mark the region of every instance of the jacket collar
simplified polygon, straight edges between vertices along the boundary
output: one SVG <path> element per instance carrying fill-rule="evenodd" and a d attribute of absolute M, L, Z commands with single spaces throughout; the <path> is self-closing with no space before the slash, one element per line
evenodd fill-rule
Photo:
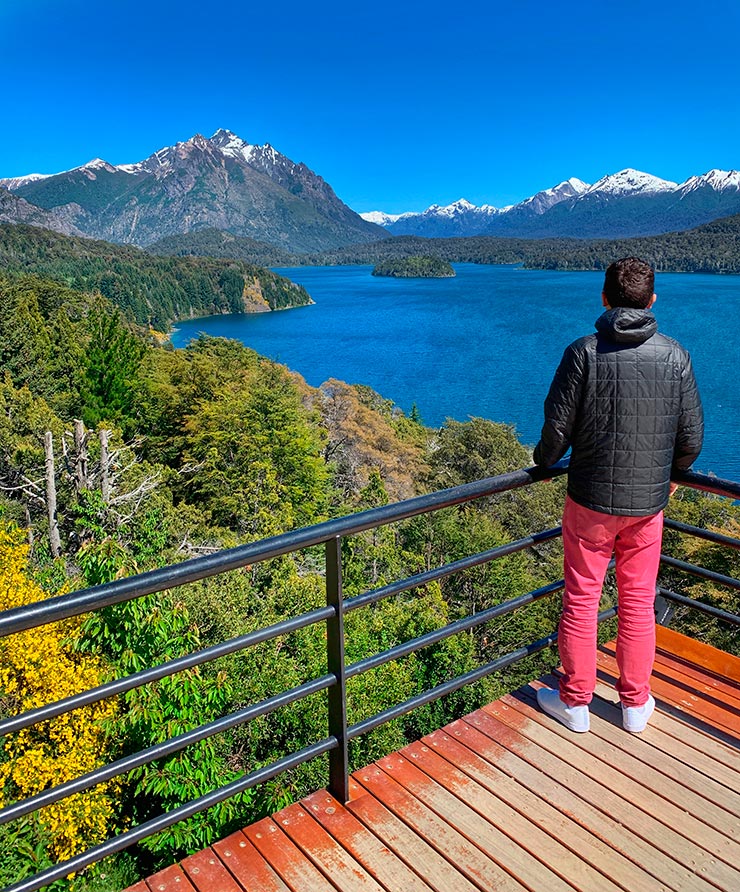
<path fill-rule="evenodd" d="M 629 344 L 640 344 L 645 342 L 657 332 L 657 323 L 653 313 L 648 310 L 622 307 L 607 309 L 596 321 L 595 325 L 599 334 L 610 340 L 620 343 Z"/>

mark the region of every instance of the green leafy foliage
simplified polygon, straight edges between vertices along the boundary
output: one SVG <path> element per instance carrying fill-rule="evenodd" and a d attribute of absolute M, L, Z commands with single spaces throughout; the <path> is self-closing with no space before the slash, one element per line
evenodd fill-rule
<path fill-rule="evenodd" d="M 119 312 L 107 313 L 98 310 L 88 315 L 89 345 L 86 356 L 81 396 L 83 407 L 83 419 L 88 426 L 95 427 L 102 422 L 112 422 L 132 426 L 135 409 L 135 397 L 140 365 L 147 350 L 145 343 L 124 325 Z"/>
<path fill-rule="evenodd" d="M 200 642 L 183 603 L 165 595 L 151 595 L 100 610 L 85 620 L 81 648 L 106 656 L 115 677 L 128 675 L 198 649 Z M 109 723 L 109 737 L 118 744 L 114 755 L 121 758 L 188 731 L 221 715 L 229 699 L 229 685 L 226 675 L 204 676 L 195 668 L 124 693 L 121 713 Z M 234 777 L 215 739 L 208 738 L 173 755 L 132 770 L 121 792 L 122 810 L 136 825 L 230 782 Z M 205 847 L 230 827 L 237 804 L 234 798 L 143 841 L 143 849 L 168 859 Z M 119 573 L 124 552 L 108 539 L 97 545 L 89 545 L 77 557 L 87 584 L 101 584 Z"/>

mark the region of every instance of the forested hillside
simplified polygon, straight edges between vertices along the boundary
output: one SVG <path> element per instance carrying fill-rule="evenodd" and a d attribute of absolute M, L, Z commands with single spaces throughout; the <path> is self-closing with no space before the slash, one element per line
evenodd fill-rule
<path fill-rule="evenodd" d="M 22 225 L 0 224 L 0 268 L 7 273 L 33 273 L 62 283 L 75 290 L 88 292 L 97 291 L 137 322 L 165 331 L 176 319 L 220 313 L 272 310 L 307 304 L 311 301 L 305 289 L 268 270 L 237 260 L 185 257 L 157 257 L 135 247 L 61 235 L 48 230 Z"/>
<path fill-rule="evenodd" d="M 358 263 L 369 264 L 421 254 L 430 254 L 450 262 L 499 263 L 520 263 L 529 268 L 575 270 L 602 270 L 616 258 L 633 255 L 644 258 L 660 271 L 727 273 L 740 273 L 740 215 L 718 220 L 693 230 L 648 237 L 614 240 L 564 239 L 529 239 L 486 237 L 431 239 L 405 236 L 365 245 L 353 246 L 311 257 L 311 262 L 326 264 Z"/>
<path fill-rule="evenodd" d="M 146 250 L 152 254 L 163 256 L 204 256 L 239 260 L 265 267 L 280 266 L 291 266 L 295 261 L 295 254 L 266 242 L 239 236 L 223 230 L 208 228 L 185 234 L 166 237 L 148 246 Z"/>
<path fill-rule="evenodd" d="M 203 337 L 182 351 L 159 345 L 106 300 L 37 276 L 0 278 L 0 610 L 418 494 L 529 465 L 532 456 L 510 427 L 479 418 L 430 429 L 366 387 L 330 380 L 319 388 L 236 342 Z M 312 551 L 278 559 L 0 641 L 0 718 L 248 632 L 325 603 L 322 556 Z M 0 745 L 0 799 L 7 804 L 325 673 L 324 629 L 313 626 L 56 720 L 5 737 Z M 32 817 L 0 826 L 0 885 L 4 886 L 326 735 L 326 699 L 317 695 L 62 802 Z M 563 479 L 361 534 L 343 542 L 344 590 L 348 597 L 558 524 L 563 498 Z M 543 544 L 346 615 L 348 664 L 559 578 L 562 558 L 557 544 Z M 553 630 L 560 610 L 556 599 L 547 599 L 349 681 L 349 722 L 356 722 Z M 148 840 L 57 887 L 75 892 L 113 892 L 326 783 L 326 762 L 319 759 Z M 352 742 L 351 761 L 357 768 L 555 665 L 557 654 L 547 651 Z M 740 511 L 723 501 L 683 491 L 671 508 L 680 519 L 738 532 Z M 691 559 L 733 576 L 740 574 L 740 555 L 705 544 L 692 547 Z M 691 620 L 703 639 L 737 648 L 721 623 Z M 693 592 L 735 611 L 739 600 L 698 582 Z M 666 546 L 684 556 L 689 548 L 677 539 Z"/>
<path fill-rule="evenodd" d="M 248 239 L 240 239 L 218 230 L 210 230 L 164 240 L 148 250 L 162 254 L 227 257 L 270 266 L 366 264 L 375 265 L 421 255 L 430 255 L 450 263 L 519 263 L 530 269 L 601 270 L 616 258 L 633 255 L 644 257 L 660 271 L 726 273 L 740 273 L 740 215 L 718 220 L 689 231 L 672 232 L 657 236 L 610 240 L 552 238 L 530 239 L 481 236 L 452 238 L 426 238 L 415 236 L 399 236 L 366 244 L 354 245 L 318 254 L 289 254 Z"/>

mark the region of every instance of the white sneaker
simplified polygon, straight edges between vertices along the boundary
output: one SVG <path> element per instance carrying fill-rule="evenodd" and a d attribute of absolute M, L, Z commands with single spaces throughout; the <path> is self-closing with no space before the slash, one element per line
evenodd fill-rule
<path fill-rule="evenodd" d="M 644 730 L 655 708 L 655 700 L 650 694 L 647 701 L 644 705 L 637 707 L 626 707 L 622 703 L 623 728 L 630 733 L 639 733 Z"/>
<path fill-rule="evenodd" d="M 561 700 L 558 691 L 547 688 L 538 688 L 537 693 L 537 701 L 542 710 L 556 719 L 572 731 L 580 733 L 589 731 L 590 723 L 589 710 L 587 705 L 568 706 Z"/>

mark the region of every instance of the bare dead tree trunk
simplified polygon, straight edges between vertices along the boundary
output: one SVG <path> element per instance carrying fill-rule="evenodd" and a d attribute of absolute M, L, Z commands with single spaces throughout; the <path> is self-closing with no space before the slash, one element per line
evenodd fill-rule
<path fill-rule="evenodd" d="M 30 510 L 28 502 L 25 502 L 24 507 L 25 517 L 29 547 L 33 552 L 34 544 L 34 535 Z"/>
<path fill-rule="evenodd" d="M 61 556 L 62 551 L 57 516 L 57 499 L 55 473 L 53 438 L 51 431 L 46 431 L 44 440 L 46 479 L 46 502 L 49 525 L 49 530 L 51 553 L 54 558 Z"/>
<path fill-rule="evenodd" d="M 83 421 L 79 419 L 74 419 L 74 426 L 75 459 L 74 468 L 75 487 L 78 493 L 90 488 L 90 482 L 88 476 L 88 464 L 87 435 Z"/>
<path fill-rule="evenodd" d="M 101 494 L 104 504 L 109 504 L 111 492 L 110 489 L 110 475 L 109 477 L 110 464 L 109 445 L 108 440 L 110 432 L 101 428 L 99 432 L 100 445 L 101 453 L 100 457 L 101 473 Z"/>

